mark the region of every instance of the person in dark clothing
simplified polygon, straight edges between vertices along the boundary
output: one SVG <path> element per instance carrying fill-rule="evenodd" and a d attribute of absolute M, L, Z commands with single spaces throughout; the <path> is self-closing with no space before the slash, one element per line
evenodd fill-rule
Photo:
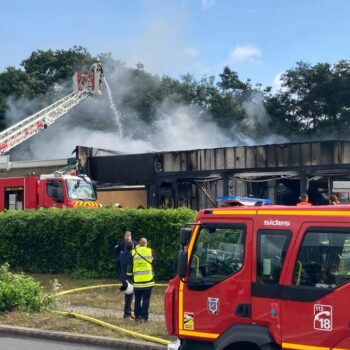
<path fill-rule="evenodd" d="M 132 281 L 132 272 L 133 260 L 131 252 L 134 248 L 134 243 L 131 241 L 126 241 L 124 245 L 124 251 L 120 254 L 119 258 L 120 268 L 120 280 L 122 283 L 122 287 L 119 289 L 124 292 L 127 287 L 129 281 L 130 284 Z M 133 294 L 125 294 L 124 313 L 123 319 L 136 319 L 132 314 L 131 310 L 131 306 L 133 299 Z"/>
<path fill-rule="evenodd" d="M 126 242 L 130 241 L 133 242 L 135 248 L 137 246 L 137 242 L 132 240 L 132 235 L 131 231 L 125 231 L 124 236 L 124 240 L 117 242 L 119 243 L 115 246 L 113 250 L 116 257 L 116 267 L 118 272 L 120 269 L 120 256 L 125 250 L 125 246 Z"/>
<path fill-rule="evenodd" d="M 118 243 L 113 249 L 116 256 L 117 261 L 118 263 L 121 253 L 125 251 L 125 243 L 129 241 L 132 241 L 132 235 L 131 231 L 125 231 L 124 236 L 124 240 L 118 242 Z"/>

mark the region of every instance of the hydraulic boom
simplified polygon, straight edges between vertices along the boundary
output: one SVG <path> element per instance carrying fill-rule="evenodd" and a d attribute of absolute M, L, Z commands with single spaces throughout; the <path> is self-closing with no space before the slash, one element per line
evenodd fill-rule
<path fill-rule="evenodd" d="M 74 85 L 74 91 L 51 105 L 24 119 L 0 133 L 0 155 L 2 155 L 39 132 L 44 129 L 45 129 L 90 95 L 100 95 L 103 76 L 103 70 L 100 63 L 96 63 L 92 65 L 88 74 L 84 74 L 79 72 L 75 74 L 73 79 Z"/>

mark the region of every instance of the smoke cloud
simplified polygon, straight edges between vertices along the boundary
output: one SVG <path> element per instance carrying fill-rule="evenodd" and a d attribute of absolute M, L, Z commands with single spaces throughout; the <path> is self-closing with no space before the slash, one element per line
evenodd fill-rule
<path fill-rule="evenodd" d="M 47 129 L 42 131 L 10 152 L 12 160 L 68 158 L 77 145 L 115 150 L 128 153 L 136 153 L 244 145 L 253 145 L 259 143 L 271 143 L 287 141 L 269 133 L 270 118 L 266 112 L 261 95 L 255 94 L 246 98 L 242 105 L 247 115 L 242 125 L 234 125 L 231 130 L 223 130 L 212 121 L 206 110 L 197 106 L 176 103 L 176 98 L 169 97 L 161 101 L 152 111 L 152 123 L 142 120 L 134 108 L 120 108 L 120 101 L 137 97 L 138 81 L 133 77 L 134 72 L 107 56 L 103 60 L 106 76 L 110 89 L 110 95 L 105 85 L 102 97 L 89 97 Z M 145 4 L 145 19 L 142 25 L 142 29 L 133 40 L 114 42 L 111 46 L 117 50 L 113 52 L 115 57 L 119 57 L 131 67 L 141 61 L 145 66 L 145 70 L 154 74 L 176 76 L 190 71 L 196 76 L 211 75 L 212 71 L 188 34 L 190 19 L 184 3 L 154 0 Z M 70 81 L 55 86 L 49 94 L 30 100 L 22 98 L 18 99 L 11 97 L 7 99 L 7 122 L 11 125 L 45 107 L 72 91 L 72 85 Z M 201 2 L 206 9 L 215 4 L 215 0 Z"/>
<path fill-rule="evenodd" d="M 21 145 L 11 151 L 11 160 L 24 160 L 33 159 L 38 160 L 68 158 L 77 145 L 114 150 L 127 153 L 141 153 L 157 151 L 165 151 L 245 145 L 253 145 L 258 143 L 274 143 L 287 141 L 285 139 L 277 137 L 268 133 L 269 116 L 264 107 L 262 95 L 258 93 L 248 97 L 242 105 L 247 114 L 242 127 L 234 126 L 231 133 L 235 138 L 229 137 L 227 132 L 218 127 L 214 122 L 210 121 L 207 111 L 195 105 L 186 105 L 174 102 L 171 98 L 165 99 L 155 110 L 155 121 L 151 123 L 146 123 L 141 120 L 135 111 L 131 109 L 123 112 L 119 109 L 119 101 L 124 97 L 134 92 L 135 87 L 130 78 L 130 70 L 121 70 L 116 67 L 109 67 L 111 74 L 107 76 L 110 87 L 110 99 L 105 88 L 102 97 L 89 97 L 47 129 L 42 131 Z M 55 101 L 70 91 L 68 83 L 62 86 L 56 86 L 53 92 L 48 95 L 29 100 L 23 98 L 17 99 L 10 97 L 7 101 L 7 120 L 12 124 Z M 266 129 L 266 136 L 258 138 L 258 131 Z"/>

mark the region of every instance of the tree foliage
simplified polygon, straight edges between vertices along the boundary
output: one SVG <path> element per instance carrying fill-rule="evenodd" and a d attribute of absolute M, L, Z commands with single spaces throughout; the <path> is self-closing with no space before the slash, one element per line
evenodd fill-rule
<path fill-rule="evenodd" d="M 29 58 L 23 60 L 21 64 L 28 75 L 41 82 L 43 86 L 43 90 L 42 93 L 45 93 L 54 83 L 68 79 L 71 79 L 75 72 L 81 69 L 88 68 L 94 61 L 94 59 L 86 49 L 79 46 L 77 46 L 72 49 L 66 50 L 60 50 L 54 51 L 50 49 L 46 51 L 41 50 L 33 51 Z"/>
<path fill-rule="evenodd" d="M 284 130 L 297 138 L 306 139 L 310 137 L 327 138 L 347 137 L 347 131 L 350 121 L 350 62 L 344 60 L 332 65 L 328 63 L 319 63 L 313 66 L 311 64 L 303 62 L 298 62 L 295 68 L 286 71 L 282 78 L 282 88 L 277 94 L 268 96 L 266 103 L 268 110 L 273 117 L 280 131 Z"/>
<path fill-rule="evenodd" d="M 218 77 L 207 77 L 197 80 L 189 73 L 177 79 L 165 75 L 160 77 L 147 72 L 141 62 L 133 68 L 126 66 L 123 62 L 113 59 L 110 54 L 100 54 L 99 58 L 105 67 L 106 76 L 115 78 L 115 88 L 120 112 L 131 120 L 139 120 L 149 127 L 159 118 L 158 107 L 166 101 L 192 106 L 196 106 L 200 109 L 203 120 L 211 121 L 218 125 L 228 137 L 233 137 L 238 130 L 258 142 L 264 136 L 274 133 L 295 140 L 308 139 L 312 137 L 327 138 L 347 137 L 346 131 L 350 121 L 350 61 L 342 60 L 335 64 L 321 63 L 313 65 L 299 61 L 296 66 L 286 71 L 282 76 L 282 88 L 278 91 L 272 91 L 271 87 L 262 88 L 261 83 L 253 86 L 250 80 L 242 81 L 234 70 L 226 66 Z M 21 97 L 32 98 L 53 92 L 55 85 L 70 81 L 75 71 L 87 69 L 96 59 L 84 48 L 77 46 L 67 50 L 37 50 L 21 63 L 21 68 L 7 67 L 0 75 L 0 131 L 10 124 L 6 121 L 7 100 L 10 96 L 15 99 Z M 261 99 L 268 113 L 259 108 L 251 115 L 246 106 L 260 103 Z M 86 126 L 91 129 L 95 128 L 96 118 L 85 116 Z M 67 92 L 71 88 L 66 86 Z"/>

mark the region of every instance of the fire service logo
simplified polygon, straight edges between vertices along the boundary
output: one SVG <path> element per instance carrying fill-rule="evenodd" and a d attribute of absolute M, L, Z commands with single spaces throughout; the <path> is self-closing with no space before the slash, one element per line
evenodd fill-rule
<path fill-rule="evenodd" d="M 209 297 L 208 300 L 208 310 L 210 314 L 217 314 L 219 310 L 219 298 L 213 298 Z"/>
<path fill-rule="evenodd" d="M 315 330 L 326 331 L 332 331 L 332 306 L 328 305 L 323 305 L 317 304 L 315 305 L 314 306 L 314 328 Z"/>

